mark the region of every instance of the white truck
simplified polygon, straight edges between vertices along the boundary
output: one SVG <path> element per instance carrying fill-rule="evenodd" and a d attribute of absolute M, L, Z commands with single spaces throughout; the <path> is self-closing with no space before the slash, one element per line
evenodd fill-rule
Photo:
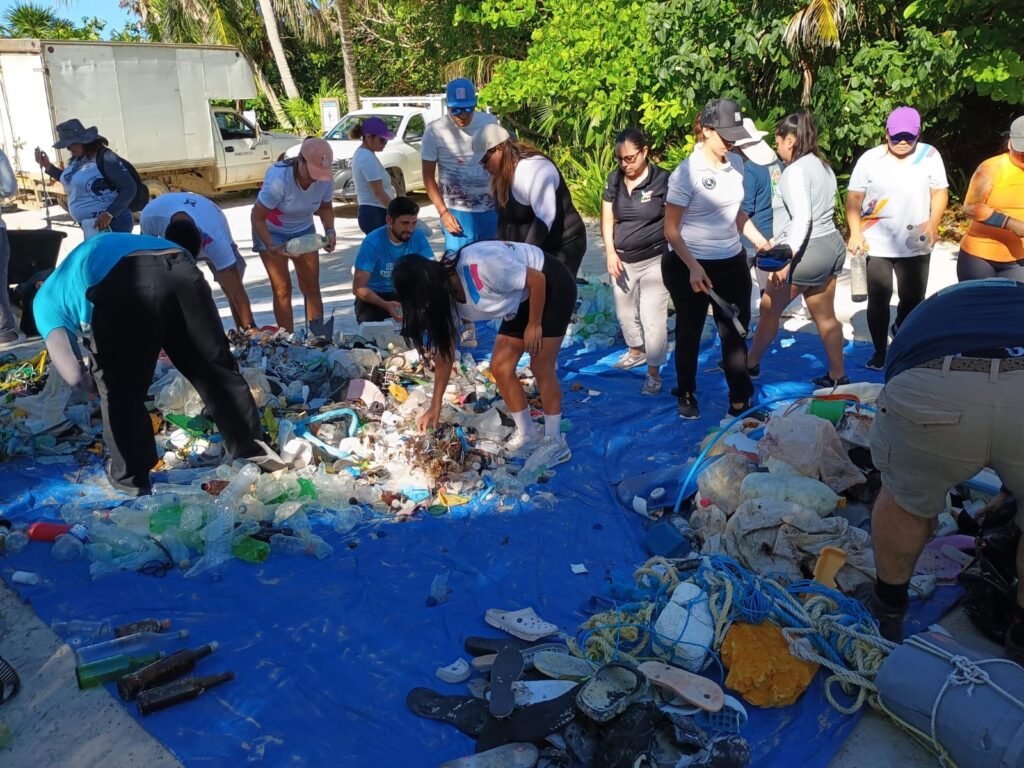
<path fill-rule="evenodd" d="M 256 98 L 256 89 L 251 65 L 237 49 L 226 47 L 152 44 L 9 39 L 0 41 L 0 141 L 18 177 L 20 187 L 31 194 L 41 195 L 43 182 L 33 156 L 36 146 L 43 148 L 56 163 L 65 164 L 70 157 L 65 150 L 52 150 L 58 123 L 77 117 L 86 127 L 96 125 L 113 150 L 133 163 L 153 196 L 172 190 L 212 196 L 259 186 L 268 167 L 289 148 L 301 142 L 298 137 L 262 131 L 233 108 L 210 103 Z M 64 192 L 60 184 L 48 182 L 49 192 L 61 201 Z"/>
<path fill-rule="evenodd" d="M 377 155 L 390 175 L 397 195 L 404 195 L 408 190 L 423 189 L 421 150 L 422 138 L 427 124 L 448 113 L 444 94 L 411 97 L 383 97 L 361 98 L 362 108 L 348 113 L 322 136 L 331 144 L 334 155 L 335 189 L 334 196 L 337 201 L 354 202 L 356 195 L 351 169 L 351 158 L 361 142 L 349 138 L 349 133 L 356 124 L 372 116 L 380 117 L 395 135 Z M 287 155 L 295 155 L 299 148 L 293 148 Z"/>

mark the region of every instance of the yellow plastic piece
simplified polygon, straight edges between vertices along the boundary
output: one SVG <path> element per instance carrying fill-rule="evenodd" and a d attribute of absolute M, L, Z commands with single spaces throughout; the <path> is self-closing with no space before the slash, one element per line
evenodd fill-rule
<path fill-rule="evenodd" d="M 395 383 L 391 383 L 388 387 L 389 393 L 400 403 L 404 403 L 407 399 L 409 395 L 408 391 L 401 386 Z"/>

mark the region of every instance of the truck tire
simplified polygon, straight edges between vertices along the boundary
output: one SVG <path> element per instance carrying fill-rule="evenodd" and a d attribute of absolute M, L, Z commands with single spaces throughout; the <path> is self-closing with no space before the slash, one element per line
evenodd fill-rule
<path fill-rule="evenodd" d="M 398 168 L 389 168 L 388 172 L 393 184 L 395 190 L 396 196 L 406 196 L 406 189 L 403 172 Z"/>
<path fill-rule="evenodd" d="M 150 200 L 152 200 L 171 191 L 169 187 L 163 182 L 158 179 L 148 178 L 143 180 L 148 188 Z"/>

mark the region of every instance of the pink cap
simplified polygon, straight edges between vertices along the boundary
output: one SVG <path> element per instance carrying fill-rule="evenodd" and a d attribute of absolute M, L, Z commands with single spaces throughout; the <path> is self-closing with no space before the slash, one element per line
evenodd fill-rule
<path fill-rule="evenodd" d="M 311 137 L 304 140 L 300 150 L 300 156 L 305 160 L 310 176 L 317 181 L 332 181 L 334 177 L 332 165 L 333 161 L 333 152 L 329 143 L 325 139 Z"/>

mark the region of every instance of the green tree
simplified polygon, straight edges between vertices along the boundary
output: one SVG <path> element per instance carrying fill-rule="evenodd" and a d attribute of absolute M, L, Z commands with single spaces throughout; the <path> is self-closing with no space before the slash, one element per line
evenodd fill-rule
<path fill-rule="evenodd" d="M 36 38 L 66 40 L 99 40 L 106 23 L 98 18 L 83 18 L 80 26 L 70 20 L 60 16 L 50 8 L 30 2 L 21 2 L 8 7 L 3 16 L 3 23 L 0 27 L 0 35 L 9 38 Z"/>

